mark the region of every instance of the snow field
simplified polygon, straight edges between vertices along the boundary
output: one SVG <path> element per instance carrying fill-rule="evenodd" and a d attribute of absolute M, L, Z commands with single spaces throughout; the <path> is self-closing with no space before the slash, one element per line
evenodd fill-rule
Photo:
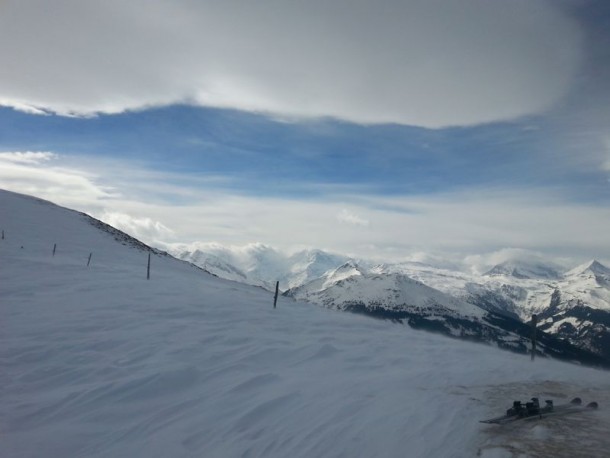
<path fill-rule="evenodd" d="M 526 387 L 549 380 L 592 389 L 607 386 L 609 373 L 541 359 L 532 364 L 529 359 L 486 346 L 454 340 L 382 321 L 321 308 L 280 298 L 274 311 L 272 294 L 261 289 L 222 280 L 171 258 L 153 255 L 151 281 L 145 280 L 147 252 L 117 243 L 112 236 L 88 224 L 81 215 L 10 193 L 0 192 L 1 224 L 8 236 L 0 244 L 0 403 L 0 456 L 12 457 L 382 457 L 471 457 L 490 442 L 478 420 L 497 414 L 499 400 L 490 400 L 489 393 L 509 382 Z M 95 252 L 89 269 L 85 265 L 90 251 Z M 54 242 L 59 245 L 55 257 L 50 256 Z"/>

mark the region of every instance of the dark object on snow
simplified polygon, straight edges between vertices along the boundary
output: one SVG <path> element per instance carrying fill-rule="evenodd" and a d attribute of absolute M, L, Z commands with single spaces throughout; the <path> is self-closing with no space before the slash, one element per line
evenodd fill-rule
<path fill-rule="evenodd" d="M 276 308 L 278 296 L 279 290 L 279 281 L 277 281 L 276 284 L 274 299 L 274 308 Z"/>
<path fill-rule="evenodd" d="M 550 416 L 563 415 L 599 409 L 597 402 L 592 402 L 582 407 L 582 400 L 578 397 L 567 403 L 556 406 L 555 407 L 552 400 L 545 400 L 545 406 L 540 407 L 538 398 L 532 398 L 531 402 L 527 402 L 525 405 L 518 401 L 514 401 L 512 407 L 508 409 L 506 415 L 480 421 L 481 423 L 494 424 L 504 424 L 523 419 L 540 419 Z"/>
<path fill-rule="evenodd" d="M 534 361 L 536 352 L 536 335 L 537 319 L 537 315 L 533 314 L 531 318 L 532 335 L 531 340 L 532 347 L 531 352 L 531 360 Z"/>
<path fill-rule="evenodd" d="M 531 402 L 527 402 L 524 406 L 520 401 L 514 401 L 512 407 L 508 409 L 506 415 L 507 417 L 516 416 L 523 417 L 528 416 L 535 415 L 540 413 L 540 407 L 538 398 L 532 398 Z M 546 401 L 547 405 L 544 409 L 552 410 L 552 401 Z M 550 402 L 550 408 L 548 407 Z"/>

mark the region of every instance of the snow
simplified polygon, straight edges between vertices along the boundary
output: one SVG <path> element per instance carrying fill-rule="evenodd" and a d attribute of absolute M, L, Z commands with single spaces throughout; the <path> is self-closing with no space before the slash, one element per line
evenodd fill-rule
<path fill-rule="evenodd" d="M 232 246 L 227 247 L 213 243 L 203 243 L 185 244 L 175 243 L 162 246 L 169 252 L 180 259 L 191 262 L 213 273 L 222 278 L 239 281 L 252 285 L 261 286 L 274 291 L 276 282 L 280 281 L 280 289 L 284 290 L 301 285 L 321 276 L 327 271 L 333 269 L 347 261 L 347 257 L 326 252 L 316 249 L 308 249 L 289 254 L 284 253 L 262 243 L 254 243 L 236 247 Z"/>
<path fill-rule="evenodd" d="M 573 326 L 577 329 L 582 326 L 591 325 L 593 322 L 579 320 L 578 318 L 572 317 L 566 317 L 553 323 L 551 327 L 545 330 L 546 332 L 557 333 L 560 327 L 565 323 L 569 324 Z"/>
<path fill-rule="evenodd" d="M 374 272 L 382 274 L 393 273 L 402 273 L 444 293 L 467 301 L 470 294 L 489 291 L 512 300 L 516 307 L 508 311 L 516 313 L 524 320 L 529 320 L 532 313 L 538 313 L 547 307 L 554 289 L 554 285 L 545 279 L 533 278 L 519 278 L 509 275 L 499 275 L 487 276 L 433 267 L 415 263 L 403 263 L 387 266 L 379 266 L 373 269 Z"/>
<path fill-rule="evenodd" d="M 592 261 L 576 268 L 567 273 L 563 281 L 558 284 L 564 306 L 569 306 L 570 301 L 580 301 L 590 307 L 601 310 L 610 311 L 610 270 L 596 261 Z"/>
<path fill-rule="evenodd" d="M 591 260 L 574 268 L 567 272 L 564 276 L 569 277 L 586 275 L 590 274 L 604 276 L 610 276 L 610 270 L 596 260 Z"/>
<path fill-rule="evenodd" d="M 513 442 L 528 454 L 527 443 L 514 436 L 505 441 L 477 420 L 498 414 L 515 396 L 530 397 L 543 388 L 558 397 L 575 393 L 608 393 L 609 373 L 539 358 L 534 364 L 528 358 L 481 345 L 455 340 L 386 322 L 279 298 L 277 309 L 273 309 L 273 295 L 262 289 L 217 278 L 184 262 L 154 252 L 150 280 L 146 280 L 147 249 L 102 231 L 80 214 L 16 194 L 0 191 L 0 228 L 6 232 L 0 243 L 0 455 L 10 457 L 403 457 L 440 457 L 509 456 Z M 91 266 L 85 265 L 92 251 Z"/>
<path fill-rule="evenodd" d="M 349 263 L 334 271 L 329 272 L 327 276 L 316 280 L 290 291 L 292 297 L 335 308 L 342 309 L 351 304 L 360 303 L 379 306 L 391 309 L 399 308 L 409 309 L 413 308 L 450 311 L 462 316 L 481 318 L 485 312 L 478 307 L 455 298 L 402 274 L 367 274 L 356 265 Z"/>
<path fill-rule="evenodd" d="M 365 260 L 355 261 L 344 256 L 328 253 L 321 250 L 306 250 L 289 255 L 262 244 L 252 244 L 241 247 L 223 247 L 217 244 L 197 244 L 167 244 L 170 253 L 206 269 L 223 278 L 259 286 L 274 291 L 276 282 L 280 280 L 280 289 L 284 291 L 305 286 L 308 291 L 327 288 L 342 278 L 360 274 L 372 274 L 381 275 L 402 274 L 460 300 L 468 302 L 491 296 L 502 303 L 505 312 L 511 313 L 528 322 L 533 314 L 540 314 L 549 307 L 553 293 L 558 289 L 562 296 L 562 308 L 571 307 L 577 300 L 595 309 L 610 311 L 610 270 L 593 259 L 562 275 L 558 266 L 549 262 L 526 260 L 511 260 L 495 266 L 483 275 L 459 271 L 456 267 L 446 268 L 415 262 L 374 265 Z"/>

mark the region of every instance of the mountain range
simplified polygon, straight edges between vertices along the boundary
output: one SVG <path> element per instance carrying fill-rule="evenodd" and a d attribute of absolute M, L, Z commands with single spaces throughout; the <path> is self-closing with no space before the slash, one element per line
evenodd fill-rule
<path fill-rule="evenodd" d="M 493 341 L 502 346 L 513 347 L 523 351 L 530 333 L 528 326 L 533 315 L 537 316 L 540 329 L 545 337 L 556 339 L 551 347 L 559 345 L 563 351 L 572 354 L 567 348 L 573 346 L 610 361 L 610 270 L 595 259 L 567 271 L 551 262 L 512 259 L 501 263 L 479 274 L 414 262 L 380 264 L 317 250 L 304 250 L 288 256 L 266 245 L 254 244 L 242 248 L 237 256 L 233 250 L 216 246 L 208 251 L 169 250 L 175 256 L 193 263 L 221 277 L 272 289 L 278 280 L 285 295 L 330 308 L 362 313 L 378 317 L 407 322 L 412 326 L 434 330 L 450 335 Z M 514 332 L 518 328 L 522 339 L 507 345 L 498 329 Z"/>

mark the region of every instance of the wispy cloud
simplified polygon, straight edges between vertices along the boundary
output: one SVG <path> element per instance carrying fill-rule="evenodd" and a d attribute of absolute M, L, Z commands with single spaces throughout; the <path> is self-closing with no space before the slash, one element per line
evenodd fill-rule
<path fill-rule="evenodd" d="M 0 187 L 22 193 L 31 194 L 63 204 L 80 208 L 98 204 L 103 200 L 115 196 L 115 191 L 110 188 L 99 184 L 95 173 L 79 168 L 71 168 L 63 165 L 59 155 L 48 152 L 2 152 L 0 156 Z"/>
<path fill-rule="evenodd" d="M 63 156 L 58 156 L 42 168 L 39 164 L 6 162 L 0 163 L 0 187 L 33 194 L 89 213 L 119 227 L 149 243 L 172 242 L 215 242 L 225 245 L 242 245 L 252 242 L 260 242 L 286 250 L 304 246 L 316 247 L 340 253 L 382 260 L 401 260 L 425 253 L 461 260 L 468 255 L 485 255 L 511 246 L 557 257 L 572 257 L 580 260 L 593 257 L 608 259 L 607 229 L 610 225 L 610 214 L 605 206 L 568 202 L 554 190 L 544 189 L 478 188 L 441 194 L 386 196 L 331 192 L 311 198 L 271 197 L 240 194 L 225 188 L 216 188 L 205 182 L 184 180 L 181 184 L 175 184 L 177 176 L 171 173 L 154 172 L 116 161 L 94 163 L 95 170 L 104 172 L 103 176 L 92 173 L 90 158 L 84 158 L 78 163 L 73 157 L 69 168 L 52 165 Z M 346 224 L 336 225 L 339 216 Z M 155 188 L 163 188 L 162 192 L 153 192 Z M 120 172 L 129 168 L 129 175 Z M 479 262 L 489 262 L 488 256 Z"/>
<path fill-rule="evenodd" d="M 43 109 L 35 107 L 31 105 L 22 103 L 10 97 L 4 98 L 0 96 L 0 106 L 8 106 L 12 107 L 17 110 L 28 114 L 39 115 L 49 115 L 50 113 Z"/>
<path fill-rule="evenodd" d="M 346 209 L 342 209 L 337 215 L 337 220 L 344 223 L 357 226 L 361 226 L 365 227 L 369 225 L 369 221 L 365 219 Z"/>
<path fill-rule="evenodd" d="M 46 0 L 4 3 L 0 20 L 0 60 L 7 63 L 0 76 L 0 103 L 31 112 L 44 113 L 48 110 L 64 114 L 114 113 L 136 108 L 182 102 L 271 113 L 279 117 L 330 116 L 365 123 L 394 122 L 435 128 L 450 125 L 470 125 L 514 118 L 546 110 L 560 100 L 570 88 L 581 59 L 581 29 L 552 2 L 541 0 L 513 0 L 506 2 L 463 0 L 459 2 L 315 0 L 304 2 L 273 2 L 273 7 L 247 1 L 230 2 L 145 0 L 93 2 L 56 0 L 48 12 Z"/>
<path fill-rule="evenodd" d="M 481 274 L 488 270 L 492 267 L 507 261 L 512 261 L 532 263 L 541 263 L 548 264 L 551 259 L 558 265 L 562 264 L 562 258 L 552 256 L 552 254 L 546 253 L 546 254 L 532 250 L 528 250 L 520 248 L 503 248 L 496 251 L 485 253 L 470 255 L 466 256 L 463 263 L 474 272 Z M 568 262 L 567 266 L 571 266 Z"/>
<path fill-rule="evenodd" d="M 174 238 L 175 234 L 172 230 L 168 228 L 158 221 L 155 221 L 147 217 L 133 217 L 127 214 L 105 210 L 99 217 L 103 221 L 129 234 L 137 235 L 140 238 L 149 241 L 166 241 Z"/>
<path fill-rule="evenodd" d="M 27 151 L 25 152 L 0 152 L 0 161 L 6 163 L 29 164 L 39 164 L 50 160 L 56 158 L 56 155 L 50 152 L 37 152 Z"/>

